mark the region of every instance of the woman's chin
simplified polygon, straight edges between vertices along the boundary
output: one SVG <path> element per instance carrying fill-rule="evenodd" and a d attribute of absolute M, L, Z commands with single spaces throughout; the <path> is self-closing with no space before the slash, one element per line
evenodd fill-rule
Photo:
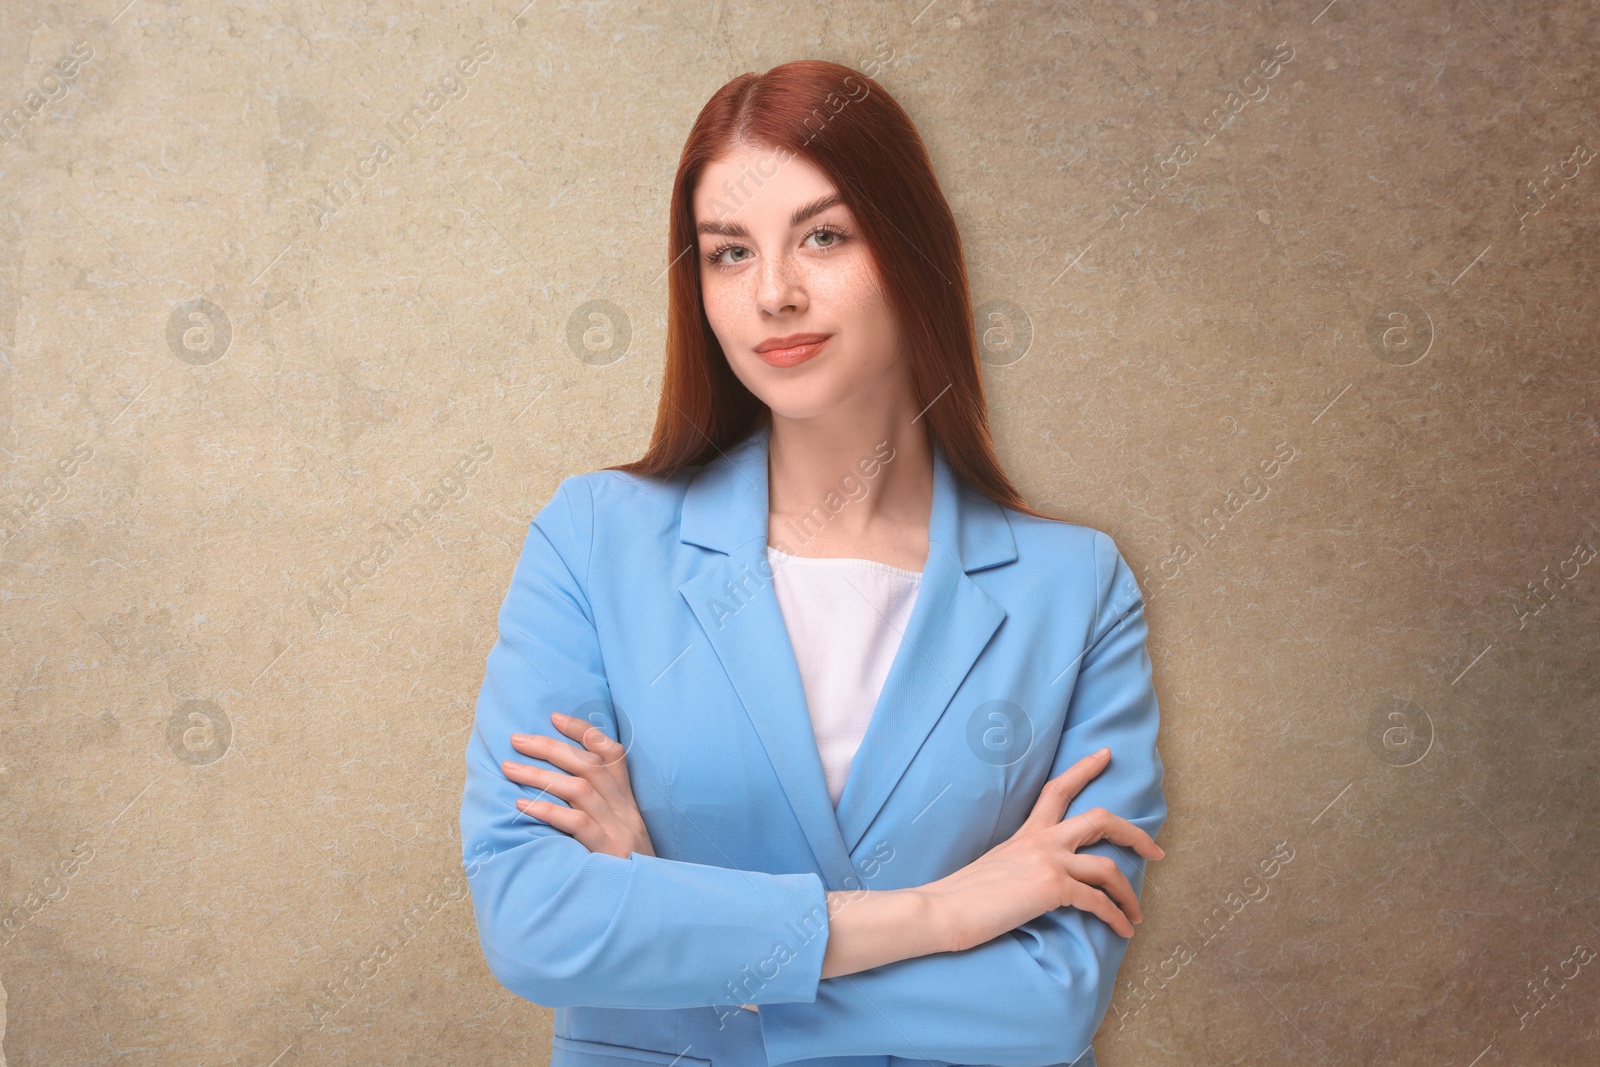
<path fill-rule="evenodd" d="M 811 419 L 828 414 L 839 406 L 838 398 L 830 395 L 825 397 L 797 396 L 793 390 L 779 394 L 770 394 L 771 398 L 765 401 L 775 417 L 795 421 Z"/>

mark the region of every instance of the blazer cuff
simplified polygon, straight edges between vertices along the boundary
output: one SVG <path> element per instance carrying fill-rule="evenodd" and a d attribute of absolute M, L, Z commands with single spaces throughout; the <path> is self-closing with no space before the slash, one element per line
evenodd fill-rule
<path fill-rule="evenodd" d="M 718 1001 L 736 1010 L 741 1004 L 811 1003 L 816 999 L 829 932 L 826 893 L 821 877 L 814 873 L 775 874 L 750 872 L 634 853 L 630 858 L 634 870 L 623 912 L 634 906 L 643 910 L 631 919 L 638 930 L 651 930 L 652 954 L 666 966 L 705 969 Z M 717 963 L 707 957 L 707 946 L 717 945 Z M 761 892 L 753 892 L 752 874 L 761 884 Z"/>
<path fill-rule="evenodd" d="M 1090 1067 L 1094 1062 L 1090 1021 L 1104 974 L 1091 956 L 1079 950 L 1057 950 L 1038 959 L 1013 932 L 961 952 L 925 955 L 822 981 L 814 1003 L 763 1006 L 758 1013 L 768 1065 L 832 1062 L 834 1057 L 890 1056 L 912 1061 L 995 1065 L 999 1067 Z M 1083 913 L 1058 908 L 1046 921 L 1072 925 L 1083 923 Z M 1121 938 L 1107 927 L 1101 938 Z"/>

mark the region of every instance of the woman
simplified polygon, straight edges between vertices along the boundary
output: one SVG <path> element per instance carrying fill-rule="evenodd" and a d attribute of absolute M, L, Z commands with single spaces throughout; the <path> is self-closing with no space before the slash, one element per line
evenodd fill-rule
<path fill-rule="evenodd" d="M 1136 890 L 1166 811 L 1142 599 L 1131 571 L 1107 535 L 1030 509 L 1002 473 L 990 444 L 959 235 L 913 124 L 877 83 L 836 64 L 802 61 L 733 79 L 701 110 L 681 159 L 671 210 L 670 315 L 662 396 L 650 449 L 639 462 L 564 479 L 533 521 L 500 616 L 468 750 L 461 837 L 482 949 L 496 979 L 528 1000 L 556 1008 L 551 1064 L 562 1065 L 967 1064 L 1086 1064 L 1139 908 Z"/>

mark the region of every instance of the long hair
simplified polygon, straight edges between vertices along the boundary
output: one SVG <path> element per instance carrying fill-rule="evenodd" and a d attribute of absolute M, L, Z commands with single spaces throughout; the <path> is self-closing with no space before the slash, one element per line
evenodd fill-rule
<path fill-rule="evenodd" d="M 748 435 L 770 411 L 734 374 L 705 314 L 701 286 L 693 196 L 704 168 L 739 143 L 789 151 L 827 174 L 856 219 L 898 326 L 929 442 L 941 445 L 951 466 L 966 482 L 1002 506 L 1048 519 L 1024 500 L 998 463 L 989 427 L 962 246 L 954 218 L 938 184 L 927 151 L 909 116 L 874 79 L 833 62 L 806 60 L 781 64 L 763 74 L 745 73 L 724 84 L 701 109 L 684 146 L 673 187 L 669 229 L 669 299 L 664 372 L 651 444 L 641 459 L 607 468 L 642 475 L 669 475 L 708 462 Z M 736 185 L 749 196 L 747 177 L 759 187 L 763 175 L 747 172 Z"/>

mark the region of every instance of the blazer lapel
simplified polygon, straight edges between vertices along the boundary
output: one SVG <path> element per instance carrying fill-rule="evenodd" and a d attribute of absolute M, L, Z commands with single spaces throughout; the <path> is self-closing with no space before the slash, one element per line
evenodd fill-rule
<path fill-rule="evenodd" d="M 764 419 L 753 433 L 693 477 L 685 495 L 679 540 L 723 553 L 678 587 L 705 633 L 754 726 L 830 889 L 858 887 L 851 856 L 971 667 L 1005 617 L 1005 611 L 968 577 L 970 571 L 1015 560 L 1015 543 L 1003 511 L 988 498 L 964 488 L 936 444 L 928 558 L 916 603 L 835 812 L 828 791 L 793 648 L 773 588 L 766 556 L 769 496 L 767 455 L 770 430 Z"/>
<path fill-rule="evenodd" d="M 938 444 L 934 447 L 934 485 L 929 530 L 929 551 L 915 604 L 840 797 L 836 818 L 848 850 L 853 854 L 926 739 L 945 712 L 956 691 L 1005 618 L 1006 611 L 968 576 L 970 572 L 1016 560 L 1015 542 L 1003 510 L 989 498 L 962 485 Z"/>
<path fill-rule="evenodd" d="M 703 629 L 753 725 L 814 854 L 819 872 L 830 890 L 856 887 L 852 864 L 836 823 L 793 649 L 772 584 L 766 557 L 768 508 L 767 430 L 764 426 L 700 472 L 690 483 L 683 507 L 679 540 L 724 552 L 678 588 Z"/>

